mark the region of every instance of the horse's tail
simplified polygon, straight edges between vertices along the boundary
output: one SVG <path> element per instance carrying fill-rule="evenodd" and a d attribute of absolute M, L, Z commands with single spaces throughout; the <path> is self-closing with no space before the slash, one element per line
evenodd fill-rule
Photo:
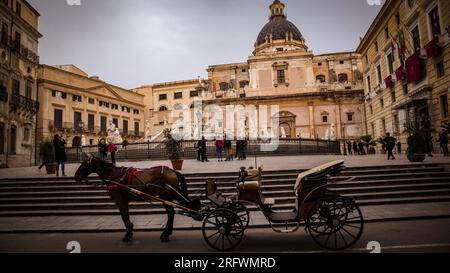
<path fill-rule="evenodd" d="M 181 173 L 175 171 L 176 174 L 178 179 L 178 186 L 180 190 L 180 192 L 185 198 L 189 200 L 187 185 L 185 178 Z"/>

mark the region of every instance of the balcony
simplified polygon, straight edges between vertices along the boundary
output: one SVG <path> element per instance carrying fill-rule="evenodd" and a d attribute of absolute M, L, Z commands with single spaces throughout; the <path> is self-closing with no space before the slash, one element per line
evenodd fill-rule
<path fill-rule="evenodd" d="M 13 40 L 11 36 L 6 33 L 1 33 L 0 44 L 5 47 L 6 47 L 15 52 L 20 56 L 31 62 L 35 64 L 39 64 L 39 56 L 36 54 L 30 49 L 21 44 L 20 41 Z"/>
<path fill-rule="evenodd" d="M 13 94 L 11 98 L 10 106 L 12 112 L 26 112 L 27 114 L 34 115 L 39 111 L 39 102 L 35 101 L 31 99 L 20 95 L 14 94 Z"/>

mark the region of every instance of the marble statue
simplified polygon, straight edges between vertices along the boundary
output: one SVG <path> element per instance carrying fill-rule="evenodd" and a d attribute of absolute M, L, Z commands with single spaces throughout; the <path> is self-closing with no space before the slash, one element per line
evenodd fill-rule
<path fill-rule="evenodd" d="M 281 133 L 281 138 L 287 138 L 287 136 L 286 131 L 284 127 L 280 127 Z"/>
<path fill-rule="evenodd" d="M 116 128 L 116 125 L 111 121 L 108 128 L 108 133 L 107 140 L 113 140 L 111 141 L 115 144 L 120 144 L 124 141 L 123 140 L 121 136 L 118 128 Z"/>
<path fill-rule="evenodd" d="M 330 128 L 327 129 L 324 140 L 328 140 L 335 141 L 337 138 L 335 124 L 333 124 L 335 123 L 331 124 Z"/>
<path fill-rule="evenodd" d="M 86 136 L 84 135 L 82 135 L 81 140 L 81 144 L 82 146 L 86 146 L 87 144 Z"/>

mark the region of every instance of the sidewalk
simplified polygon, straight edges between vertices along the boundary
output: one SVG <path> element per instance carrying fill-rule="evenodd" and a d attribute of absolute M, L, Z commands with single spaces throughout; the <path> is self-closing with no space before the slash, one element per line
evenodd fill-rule
<path fill-rule="evenodd" d="M 16 217 L 0 218 L 0 233 L 75 233 L 82 232 L 86 233 L 105 232 L 120 232 L 124 231 L 124 226 L 119 215 L 115 216 L 60 216 L 38 217 Z M 406 204 L 361 207 L 365 222 L 395 221 L 402 220 L 440 218 L 450 218 L 450 202 L 444 202 L 440 203 Z M 167 220 L 166 215 L 154 215 L 140 216 L 131 216 L 136 231 L 161 231 L 165 226 Z M 184 216 L 176 215 L 174 225 L 175 230 L 196 230 L 201 229 L 202 222 L 196 222 L 190 218 Z M 269 224 L 261 212 L 252 212 L 251 216 L 250 228 L 270 228 Z"/>
<path fill-rule="evenodd" d="M 309 169 L 334 160 L 345 160 L 345 166 L 350 167 L 378 166 L 387 165 L 396 165 L 415 164 L 408 161 L 405 155 L 396 155 L 396 160 L 392 161 L 387 161 L 387 155 L 346 156 L 332 155 L 313 155 L 311 156 L 291 156 L 263 157 L 257 158 L 257 162 L 258 166 L 263 166 L 265 171 L 280 170 Z M 255 158 L 249 158 L 244 161 L 219 162 L 215 159 L 211 158 L 209 163 L 202 163 L 195 160 L 185 160 L 182 173 L 186 174 L 197 173 L 236 172 L 243 166 L 255 166 Z M 15 178 L 54 177 L 54 175 L 46 175 L 45 168 L 40 171 L 35 167 L 27 167 L 25 168 L 0 169 L 0 179 Z M 171 167 L 170 161 L 151 161 L 129 162 L 122 161 L 117 164 L 119 166 L 141 168 L 149 168 L 162 165 Z M 427 157 L 423 163 L 437 163 L 450 165 L 450 157 L 444 157 L 440 154 L 433 157 Z M 66 164 L 66 175 L 73 176 L 80 164 Z"/>

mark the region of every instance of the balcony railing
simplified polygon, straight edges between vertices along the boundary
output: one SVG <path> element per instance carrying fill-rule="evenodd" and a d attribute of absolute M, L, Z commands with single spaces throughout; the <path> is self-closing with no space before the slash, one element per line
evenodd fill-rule
<path fill-rule="evenodd" d="M 36 101 L 21 95 L 14 94 L 11 98 L 10 107 L 11 105 L 11 110 L 15 112 L 18 111 L 25 111 L 33 115 L 37 113 L 39 110 L 39 102 Z"/>
<path fill-rule="evenodd" d="M 17 40 L 13 40 L 11 36 L 6 33 L 2 32 L 1 35 L 0 41 L 1 45 L 5 46 L 9 48 L 13 51 L 17 53 L 24 58 L 31 62 L 35 63 L 39 63 L 39 56 L 30 49 L 26 47 L 18 41 Z"/>

